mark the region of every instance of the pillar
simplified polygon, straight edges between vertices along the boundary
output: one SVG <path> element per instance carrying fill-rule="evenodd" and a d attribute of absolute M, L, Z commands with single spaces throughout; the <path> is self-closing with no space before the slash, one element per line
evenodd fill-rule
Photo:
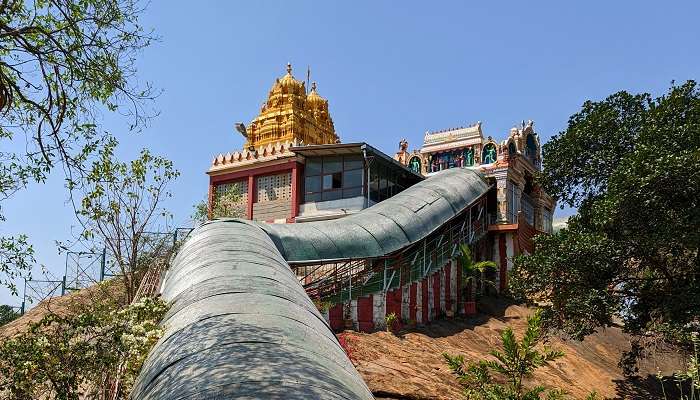
<path fill-rule="evenodd" d="M 213 217 L 213 212 L 214 192 L 214 184 L 210 181 L 208 191 L 208 204 L 207 215 L 207 219 L 212 219 Z"/>
<path fill-rule="evenodd" d="M 497 210 L 496 223 L 508 223 L 508 197 L 507 176 L 503 175 L 497 177 L 496 187 L 497 203 Z"/>
<path fill-rule="evenodd" d="M 256 193 L 256 184 L 254 175 L 248 175 L 248 198 L 246 214 L 247 214 L 247 219 L 252 220 L 253 218 L 253 205 L 255 201 Z"/>
<path fill-rule="evenodd" d="M 498 238 L 499 266 L 499 291 L 503 292 L 506 288 L 507 284 L 507 266 L 508 258 L 507 260 L 506 239 L 506 235 L 503 233 L 501 233 Z"/>
<path fill-rule="evenodd" d="M 302 192 L 299 187 L 302 178 L 301 175 L 302 169 L 299 163 L 295 162 L 292 167 L 291 176 L 291 214 L 287 222 L 294 222 L 295 218 L 298 216 L 299 210 L 300 199 Z"/>

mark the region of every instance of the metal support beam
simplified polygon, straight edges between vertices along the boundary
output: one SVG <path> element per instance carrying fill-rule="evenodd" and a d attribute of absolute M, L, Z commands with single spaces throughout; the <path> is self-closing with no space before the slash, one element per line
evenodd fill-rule
<path fill-rule="evenodd" d="M 391 285 L 395 276 L 396 272 L 396 270 L 394 270 L 393 269 L 392 274 L 388 282 L 386 282 L 384 288 L 384 292 L 386 292 Z"/>

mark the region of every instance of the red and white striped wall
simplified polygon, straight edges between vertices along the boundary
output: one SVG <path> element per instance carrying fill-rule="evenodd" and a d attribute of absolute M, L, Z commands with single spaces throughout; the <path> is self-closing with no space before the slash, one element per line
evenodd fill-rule
<path fill-rule="evenodd" d="M 348 304 L 337 304 L 323 313 L 333 329 L 338 330 L 350 328 L 366 332 L 386 328 L 385 317 L 393 312 L 398 318 L 397 325 L 407 323 L 424 324 L 443 316 L 451 316 L 461 314 L 474 314 L 476 310 L 473 302 L 468 302 L 463 296 L 463 287 L 462 271 L 457 262 L 452 261 L 420 280 L 404 284 L 397 288 L 387 291 L 364 296 L 350 302 L 349 310 L 345 310 Z M 350 319 L 346 320 L 344 311 L 348 311 Z M 351 320 L 352 327 L 348 326 Z"/>

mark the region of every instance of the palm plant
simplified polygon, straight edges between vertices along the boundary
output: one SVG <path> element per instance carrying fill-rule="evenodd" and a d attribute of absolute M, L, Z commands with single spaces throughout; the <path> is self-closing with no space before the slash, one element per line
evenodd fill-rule
<path fill-rule="evenodd" d="M 397 314 L 393 312 L 385 316 L 386 330 L 388 332 L 392 332 L 396 323 L 398 320 Z"/>
<path fill-rule="evenodd" d="M 492 261 L 484 261 L 474 262 L 471 251 L 468 245 L 464 244 L 460 244 L 460 259 L 463 271 L 463 275 L 465 280 L 466 285 L 470 285 L 478 279 L 481 278 L 482 282 L 490 285 L 496 287 L 495 283 L 489 280 L 483 279 L 482 275 L 489 268 L 496 269 L 496 263 Z"/>
<path fill-rule="evenodd" d="M 465 364 L 463 356 L 453 356 L 443 353 L 446 362 L 459 381 L 465 388 L 465 393 L 468 399 L 519 400 L 539 400 L 541 395 L 546 393 L 547 399 L 557 399 L 564 398 L 564 391 L 556 389 L 547 390 L 543 385 L 538 385 L 530 389 L 525 389 L 523 385 L 523 379 L 532 375 L 535 370 L 564 355 L 563 352 L 545 346 L 541 352 L 535 347 L 542 340 L 541 313 L 538 311 L 528 319 L 528 325 L 524 337 L 518 342 L 511 328 L 506 328 L 501 334 L 503 351 L 494 350 L 490 353 L 496 360 L 482 360 L 478 362 Z M 505 378 L 507 383 L 503 385 L 495 382 L 492 376 L 492 372 L 500 375 Z"/>

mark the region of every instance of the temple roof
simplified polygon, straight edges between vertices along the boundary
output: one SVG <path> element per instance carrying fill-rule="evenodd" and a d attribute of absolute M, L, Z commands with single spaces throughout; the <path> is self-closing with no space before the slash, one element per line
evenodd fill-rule
<path fill-rule="evenodd" d="M 423 145 L 421 152 L 425 152 L 440 151 L 462 146 L 480 143 L 483 141 L 483 134 L 481 128 L 481 121 L 471 126 L 454 128 L 432 132 L 426 132 Z"/>
<path fill-rule="evenodd" d="M 320 96 L 317 90 L 315 81 L 308 95 L 305 83 L 295 78 L 292 73 L 292 66 L 288 63 L 286 69 L 286 74 L 276 79 L 269 92 L 266 100 L 261 107 L 260 112 L 242 132 L 247 140 L 244 148 L 250 150 L 264 148 L 269 145 L 275 146 L 281 143 L 291 142 L 309 144 L 331 144 L 339 141 L 328 107 L 328 100 Z"/>

